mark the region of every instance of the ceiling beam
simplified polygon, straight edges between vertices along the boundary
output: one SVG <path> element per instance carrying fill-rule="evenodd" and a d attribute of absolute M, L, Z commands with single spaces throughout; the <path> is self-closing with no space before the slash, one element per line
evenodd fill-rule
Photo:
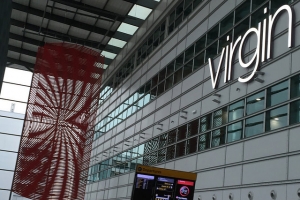
<path fill-rule="evenodd" d="M 75 8 L 91 13 L 108 18 L 114 20 L 118 21 L 123 22 L 127 19 L 133 19 L 135 20 L 130 20 L 132 25 L 140 27 L 144 20 L 130 16 L 125 16 L 105 10 L 86 4 L 72 0 L 52 0 L 52 1 Z"/>
<path fill-rule="evenodd" d="M 151 0 L 122 0 L 124 1 L 139 5 L 144 7 L 152 9 L 156 8 L 156 6 L 160 3 L 158 2 L 153 0 L 149 1 Z"/>

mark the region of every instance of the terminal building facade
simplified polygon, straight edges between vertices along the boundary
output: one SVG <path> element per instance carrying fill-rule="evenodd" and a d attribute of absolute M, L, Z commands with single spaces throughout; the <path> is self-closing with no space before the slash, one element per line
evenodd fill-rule
<path fill-rule="evenodd" d="M 103 85 L 99 107 L 85 199 L 89 200 L 108 199 L 130 199 L 132 190 L 136 165 L 140 164 L 197 173 L 194 199 L 203 200 L 232 199 L 236 200 L 257 199 L 282 199 L 291 200 L 300 198 L 300 147 L 299 143 L 300 139 L 300 42 L 299 38 L 300 2 L 289 0 L 162 0 L 134 35 L 128 44 L 110 65 L 103 75 Z"/>

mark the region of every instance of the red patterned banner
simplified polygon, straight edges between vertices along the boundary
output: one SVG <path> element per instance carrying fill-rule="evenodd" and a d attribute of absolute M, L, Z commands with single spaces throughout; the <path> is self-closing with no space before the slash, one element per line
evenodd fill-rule
<path fill-rule="evenodd" d="M 39 48 L 34 72 L 23 130 L 12 191 L 20 195 L 35 200 L 40 200 L 51 199 L 55 200 L 68 199 L 73 200 L 84 199 L 85 188 L 87 182 L 89 163 L 92 145 L 94 130 L 93 131 L 100 92 L 101 80 L 103 69 L 99 67 L 104 63 L 104 58 L 97 52 L 84 47 L 72 44 L 45 44 L 45 46 Z"/>

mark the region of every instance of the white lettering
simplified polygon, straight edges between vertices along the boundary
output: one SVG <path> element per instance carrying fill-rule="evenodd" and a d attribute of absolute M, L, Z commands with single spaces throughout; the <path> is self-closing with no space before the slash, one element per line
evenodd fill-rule
<path fill-rule="evenodd" d="M 212 87 L 215 88 L 218 78 L 222 62 L 225 48 L 223 48 L 221 56 L 218 67 L 217 72 L 215 78 L 214 77 L 214 72 L 211 60 L 209 57 L 208 61 L 209 61 L 210 72 L 212 83 Z"/>

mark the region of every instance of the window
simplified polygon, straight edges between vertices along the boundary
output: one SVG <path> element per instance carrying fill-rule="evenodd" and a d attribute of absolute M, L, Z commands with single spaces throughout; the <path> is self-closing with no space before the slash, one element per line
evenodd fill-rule
<path fill-rule="evenodd" d="M 225 107 L 219 110 L 214 112 L 213 115 L 213 127 L 217 127 L 221 125 L 226 123 L 227 121 L 227 108 Z"/>
<path fill-rule="evenodd" d="M 220 35 L 224 34 L 227 31 L 231 28 L 232 28 L 233 24 L 233 18 L 234 14 L 233 12 L 230 14 L 224 19 L 220 22 Z"/>
<path fill-rule="evenodd" d="M 237 23 L 247 16 L 250 12 L 250 1 L 248 0 L 246 1 L 235 10 L 235 23 Z"/>
<path fill-rule="evenodd" d="M 229 106 L 229 117 L 228 121 L 230 122 L 243 117 L 244 113 L 244 100 L 242 100 L 240 101 L 235 103 Z"/>
<path fill-rule="evenodd" d="M 167 144 L 167 140 L 168 134 L 166 133 L 159 136 L 160 139 L 159 144 L 160 149 L 162 147 L 165 147 Z"/>
<path fill-rule="evenodd" d="M 249 28 L 249 17 L 247 18 L 238 24 L 234 29 L 234 39 L 236 40 L 239 36 L 243 36 L 243 35 Z"/>
<path fill-rule="evenodd" d="M 181 142 L 176 145 L 176 157 L 180 157 L 185 155 L 186 143 L 186 141 L 182 141 L 184 142 Z"/>
<path fill-rule="evenodd" d="M 242 121 L 235 123 L 228 126 L 227 131 L 227 141 L 228 143 L 231 142 L 238 140 L 240 140 L 242 138 L 243 130 L 243 125 Z"/>
<path fill-rule="evenodd" d="M 226 128 L 227 127 L 222 127 L 222 128 L 215 130 L 212 132 L 212 139 L 211 146 L 214 147 L 219 146 L 223 144 L 225 144 Z"/>
<path fill-rule="evenodd" d="M 260 114 L 250 118 L 246 119 L 245 126 L 245 137 L 250 137 L 261 133 L 264 132 L 263 122 L 264 120 L 264 114 Z"/>
<path fill-rule="evenodd" d="M 258 23 L 263 22 L 263 20 L 267 17 L 265 13 L 264 14 L 264 9 L 267 8 L 268 8 L 268 3 L 266 4 L 260 8 L 255 12 L 251 15 L 256 17 L 251 17 L 251 27 L 258 27 Z M 256 0 L 254 1 L 259 1 L 259 5 L 261 2 L 261 0 Z"/>
<path fill-rule="evenodd" d="M 294 124 L 300 122 L 300 100 L 297 101 L 293 102 L 292 102 L 290 106 L 290 124 Z"/>
<path fill-rule="evenodd" d="M 197 119 L 193 121 L 188 124 L 188 133 L 187 137 L 193 136 L 198 134 L 199 124 L 199 119 Z"/>
<path fill-rule="evenodd" d="M 211 129 L 211 114 L 209 114 L 205 116 L 200 119 L 200 132 L 204 132 L 210 129 Z"/>
<path fill-rule="evenodd" d="M 170 160 L 174 158 L 175 152 L 175 145 L 173 145 L 168 147 L 167 146 L 166 160 Z"/>
<path fill-rule="evenodd" d="M 193 69 L 194 71 L 201 67 L 204 63 L 205 53 L 205 51 L 202 52 L 195 57 L 194 60 L 194 67 Z"/>
<path fill-rule="evenodd" d="M 157 161 L 158 163 L 165 162 L 166 158 L 166 148 L 162 149 L 158 151 L 158 156 Z"/>
<path fill-rule="evenodd" d="M 247 115 L 254 113 L 263 109 L 264 107 L 265 92 L 263 91 L 262 91 L 247 98 Z"/>
<path fill-rule="evenodd" d="M 186 125 L 179 127 L 177 133 L 177 141 L 179 141 L 185 139 L 187 135 L 187 125 Z"/>
<path fill-rule="evenodd" d="M 195 138 L 192 138 L 188 140 L 187 141 L 186 154 L 190 154 L 196 152 L 197 150 L 197 137 L 193 137 Z"/>
<path fill-rule="evenodd" d="M 297 75 L 291 78 L 291 98 L 294 98 L 300 96 L 300 75 Z"/>
<path fill-rule="evenodd" d="M 287 126 L 288 121 L 287 116 L 287 106 L 288 105 L 284 106 L 271 110 L 266 113 L 266 131 L 277 129 L 282 127 Z"/>
<path fill-rule="evenodd" d="M 278 84 L 267 89 L 267 107 L 269 107 L 278 104 L 287 100 L 288 100 L 288 91 L 289 87 L 288 85 L 288 81 L 284 81 L 284 82 Z"/>
<path fill-rule="evenodd" d="M 206 46 L 206 35 L 205 35 L 202 37 L 196 42 L 195 47 L 195 54 L 196 54 L 203 50 Z"/>
<path fill-rule="evenodd" d="M 185 52 L 185 62 L 189 61 L 194 55 L 194 45 L 192 45 L 192 46 L 188 48 Z"/>
<path fill-rule="evenodd" d="M 209 132 L 204 134 L 203 134 L 199 136 L 199 141 L 198 145 L 199 143 L 198 147 L 199 145 L 198 150 L 201 151 L 202 151 L 206 149 L 210 148 L 211 133 Z"/>
<path fill-rule="evenodd" d="M 171 144 L 176 142 L 176 129 L 171 131 L 168 133 L 168 142 L 166 143 Z"/>
<path fill-rule="evenodd" d="M 211 29 L 207 34 L 207 45 L 211 44 L 211 43 L 217 39 L 219 35 L 219 25 L 217 25 Z"/>

